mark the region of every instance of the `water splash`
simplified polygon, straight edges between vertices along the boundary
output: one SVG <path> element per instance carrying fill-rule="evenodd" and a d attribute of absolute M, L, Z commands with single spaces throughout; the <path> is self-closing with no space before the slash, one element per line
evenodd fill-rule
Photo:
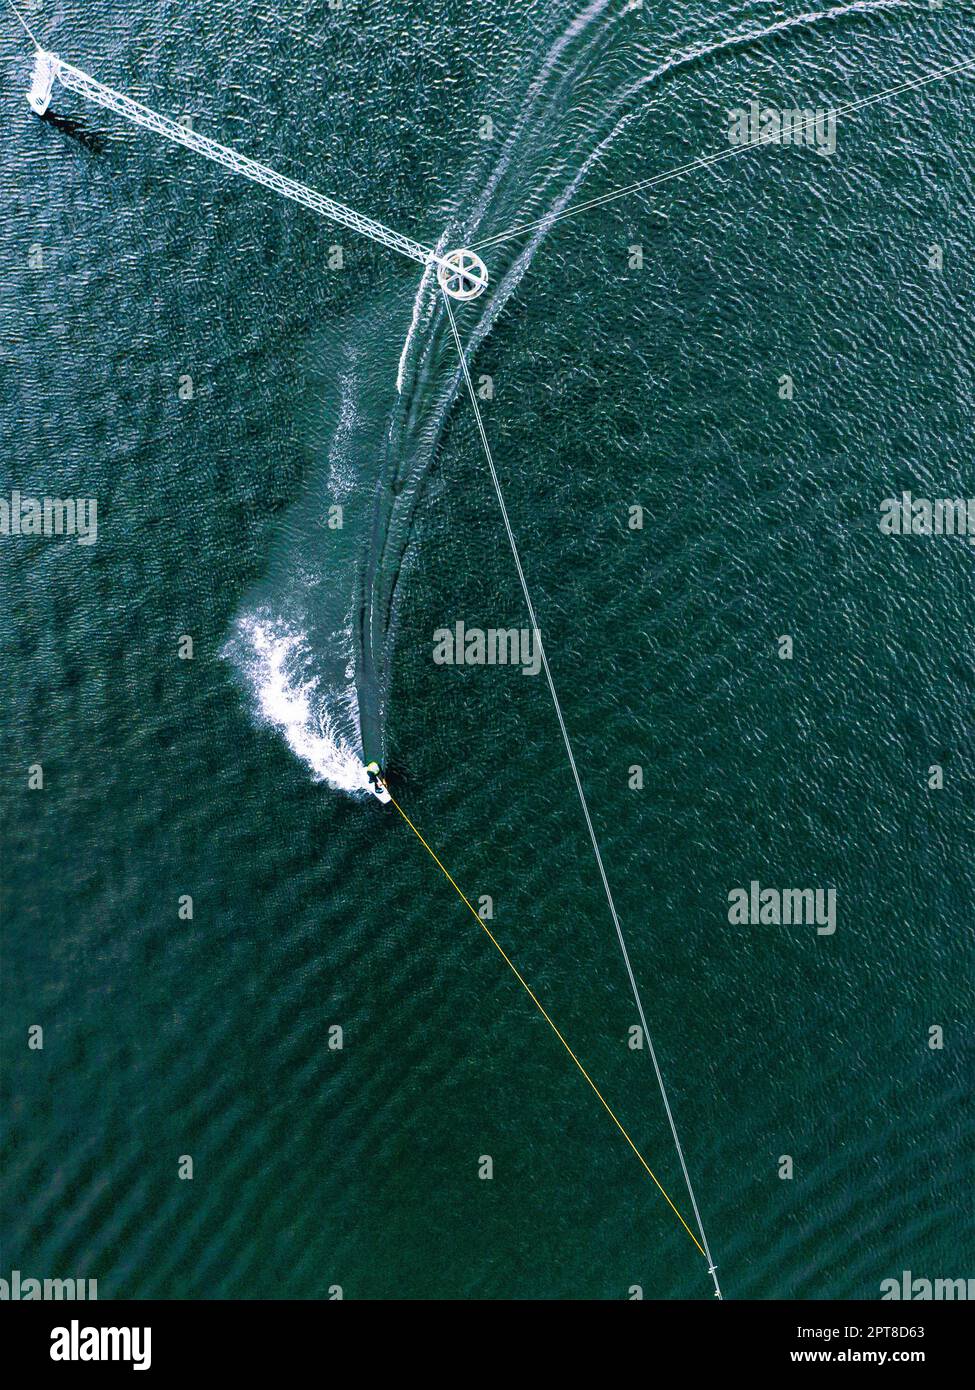
<path fill-rule="evenodd" d="M 253 698 L 255 714 L 259 722 L 279 731 L 294 754 L 309 768 L 315 780 L 352 794 L 369 794 L 369 784 L 357 746 L 359 718 L 354 680 L 350 679 L 341 692 L 322 690 L 320 678 L 313 672 L 313 655 L 307 636 L 267 610 L 242 615 L 223 654 L 231 658 L 245 677 Z M 347 641 L 351 652 L 352 636 L 350 629 Z"/>

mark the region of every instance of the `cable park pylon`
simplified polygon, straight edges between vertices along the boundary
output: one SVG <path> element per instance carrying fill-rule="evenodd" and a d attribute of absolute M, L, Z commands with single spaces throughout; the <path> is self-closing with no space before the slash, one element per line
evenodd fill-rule
<path fill-rule="evenodd" d="M 38 48 L 28 102 L 37 115 L 44 115 L 50 103 L 55 80 L 68 89 L 136 124 L 153 131 L 213 161 L 304 206 L 326 218 L 371 239 L 425 266 L 436 265 L 439 285 L 452 298 L 463 301 L 479 297 L 489 281 L 485 263 L 472 251 L 462 247 L 439 256 L 434 250 L 274 170 L 157 113 L 104 84 L 50 52 Z"/>

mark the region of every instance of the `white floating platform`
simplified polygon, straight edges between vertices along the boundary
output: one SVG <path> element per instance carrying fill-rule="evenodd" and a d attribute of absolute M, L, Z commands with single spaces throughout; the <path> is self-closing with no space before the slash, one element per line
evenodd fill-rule
<path fill-rule="evenodd" d="M 54 82 L 58 74 L 58 57 L 54 54 L 39 50 L 36 55 L 31 88 L 28 94 L 29 104 L 36 114 L 44 115 L 50 103 Z"/>

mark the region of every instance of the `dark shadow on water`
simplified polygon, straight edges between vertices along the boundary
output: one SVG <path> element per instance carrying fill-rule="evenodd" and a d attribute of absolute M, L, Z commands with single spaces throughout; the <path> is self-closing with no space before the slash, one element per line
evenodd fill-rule
<path fill-rule="evenodd" d="M 96 131 L 90 129 L 83 123 L 74 119 L 59 116 L 49 109 L 41 119 L 94 155 L 104 153 L 108 143 L 105 137 Z"/>

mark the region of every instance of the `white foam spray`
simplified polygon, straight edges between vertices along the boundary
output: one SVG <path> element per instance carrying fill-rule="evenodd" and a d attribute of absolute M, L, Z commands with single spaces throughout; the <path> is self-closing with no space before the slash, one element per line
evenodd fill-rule
<path fill-rule="evenodd" d="M 307 674 L 313 658 L 305 634 L 266 610 L 242 614 L 237 621 L 235 634 L 224 651 L 243 673 L 254 698 L 255 712 L 259 721 L 278 730 L 294 754 L 307 766 L 315 778 L 347 793 L 369 795 L 369 781 L 353 740 L 357 737 L 359 718 L 354 681 L 350 681 L 338 700 L 334 690 L 324 695 L 315 676 Z M 352 642 L 351 629 L 347 635 L 350 649 Z"/>

